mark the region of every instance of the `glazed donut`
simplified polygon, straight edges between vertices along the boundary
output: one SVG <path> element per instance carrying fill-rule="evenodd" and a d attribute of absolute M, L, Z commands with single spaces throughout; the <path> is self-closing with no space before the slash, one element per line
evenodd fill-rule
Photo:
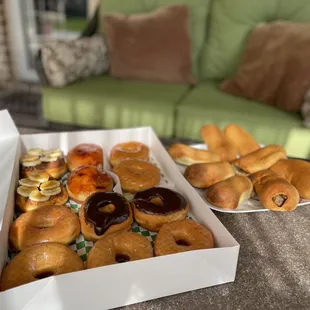
<path fill-rule="evenodd" d="M 160 230 L 155 240 L 154 251 L 156 256 L 168 255 L 193 250 L 213 248 L 214 246 L 214 242 L 213 235 L 211 231 L 200 224 L 192 220 L 185 219 L 182 220 L 166 224 Z"/>
<path fill-rule="evenodd" d="M 87 269 L 110 265 L 129 261 L 133 261 L 153 257 L 153 249 L 151 244 L 149 240 L 145 237 L 137 233 L 124 231 L 107 234 L 104 238 L 95 243 L 94 247 L 90 250 L 87 261 Z"/>
<path fill-rule="evenodd" d="M 292 184 L 298 191 L 301 198 L 305 199 L 310 200 L 310 163 L 306 161 L 302 160 L 280 160 L 274 165 L 269 169 L 275 172 L 282 177 Z"/>
<path fill-rule="evenodd" d="M 130 142 L 122 143 L 115 145 L 112 149 L 110 153 L 110 162 L 112 166 L 116 166 L 117 165 L 122 161 L 126 159 L 138 159 L 146 161 L 150 160 L 149 159 L 149 149 L 145 144 L 138 142 L 132 141 Z"/>
<path fill-rule="evenodd" d="M 68 168 L 70 172 L 82 166 L 90 165 L 91 166 L 103 166 L 104 159 L 103 156 L 103 151 L 101 147 L 95 144 L 88 144 L 85 143 L 77 145 L 68 152 L 67 157 Z"/>
<path fill-rule="evenodd" d="M 235 124 L 230 124 L 224 129 L 224 133 L 226 137 L 228 137 L 233 144 L 237 147 L 239 155 L 243 156 L 260 149 L 260 146 L 255 140 L 249 133 L 239 126 Z"/>
<path fill-rule="evenodd" d="M 197 163 L 204 163 L 219 162 L 220 160 L 220 156 L 216 153 L 210 151 L 197 149 L 186 145 L 184 144 L 173 144 L 168 148 L 168 152 L 174 161 L 175 161 L 180 164 L 188 166 Z"/>
<path fill-rule="evenodd" d="M 233 161 L 232 164 L 237 174 L 246 175 L 252 174 L 256 172 L 268 169 L 278 161 L 281 159 L 286 159 L 286 152 L 282 146 L 276 145 L 269 145 L 259 149 L 253 152 L 248 154 Z"/>
<path fill-rule="evenodd" d="M 26 212 L 34 210 L 45 206 L 52 205 L 65 205 L 67 202 L 69 197 L 67 191 L 63 185 L 59 182 L 55 180 L 51 180 L 38 185 L 37 187 L 27 186 L 25 185 L 28 179 L 23 179 L 19 181 L 22 185 L 17 188 L 16 195 L 16 205 L 22 212 Z"/>
<path fill-rule="evenodd" d="M 0 282 L 0 289 L 3 291 L 25 284 L 41 279 L 54 275 L 58 275 L 78 271 L 84 269 L 84 264 L 80 257 L 73 251 L 65 245 L 57 243 L 42 243 L 30 247 L 17 254 L 8 265 L 4 268 Z"/>
<path fill-rule="evenodd" d="M 250 181 L 248 177 L 244 176 L 237 175 L 217 183 L 208 188 L 204 195 L 207 201 L 213 205 L 220 208 L 227 209 L 235 209 L 241 204 L 252 196 L 253 188 L 252 182 Z"/>
<path fill-rule="evenodd" d="M 226 137 L 219 127 L 215 125 L 209 124 L 211 125 L 206 125 L 202 127 L 200 132 L 202 138 L 207 145 L 210 152 L 211 151 L 217 153 L 220 157 L 221 161 L 227 161 L 229 162 L 237 158 L 238 150 L 237 148 L 228 137 Z"/>
<path fill-rule="evenodd" d="M 118 165 L 113 168 L 113 172 L 119 177 L 123 191 L 130 193 L 135 193 L 142 190 L 156 186 L 160 183 L 160 171 L 157 167 L 150 163 L 140 160 L 132 159 L 122 160 Z"/>
<path fill-rule="evenodd" d="M 137 223 L 141 226 L 145 228 L 150 231 L 159 231 L 164 224 L 179 220 L 185 219 L 189 210 L 189 205 L 185 197 L 178 193 L 167 188 L 155 187 L 136 193 L 132 201 L 132 205 L 133 209 L 134 217 Z"/>
<path fill-rule="evenodd" d="M 112 192 L 107 193 L 103 192 L 97 192 L 88 197 L 82 205 L 80 212 L 80 220 L 82 232 L 86 240 L 95 241 L 101 239 L 106 235 L 110 233 L 122 230 L 130 230 L 133 220 L 132 210 L 128 201 L 120 194 Z"/>
<path fill-rule="evenodd" d="M 46 172 L 50 178 L 55 179 L 60 179 L 67 171 L 67 166 L 65 161 L 64 156 L 62 151 L 58 149 L 54 149 L 45 151 L 39 148 L 34 149 L 29 149 L 28 154 L 24 155 L 21 159 L 21 173 L 22 177 L 28 177 L 32 174 L 41 174 L 42 172 Z"/>
<path fill-rule="evenodd" d="M 197 188 L 207 188 L 218 182 L 222 181 L 235 175 L 232 165 L 227 162 L 219 162 L 217 163 L 209 163 L 195 164 L 187 167 L 184 173 L 184 176 L 189 183 L 193 186 Z"/>
<path fill-rule="evenodd" d="M 69 208 L 62 206 L 45 206 L 38 209 L 25 213 L 20 216 L 11 224 L 9 234 L 9 240 L 14 249 L 20 251 L 28 247 L 38 243 L 49 242 L 53 242 L 65 244 L 69 244 L 79 236 L 80 232 L 80 222 L 78 216 L 72 212 Z"/>
<path fill-rule="evenodd" d="M 299 194 L 297 190 L 293 185 L 283 178 L 276 173 L 268 169 L 269 170 L 263 170 L 251 175 L 251 179 L 256 193 L 257 194 L 262 205 L 267 209 L 274 211 L 292 211 L 296 209 L 300 199 Z"/>
<path fill-rule="evenodd" d="M 76 169 L 70 174 L 66 187 L 70 198 L 78 203 L 83 203 L 87 197 L 93 193 L 101 191 L 106 192 L 112 192 L 114 184 L 112 177 L 97 167 L 93 166 L 83 166 Z"/>

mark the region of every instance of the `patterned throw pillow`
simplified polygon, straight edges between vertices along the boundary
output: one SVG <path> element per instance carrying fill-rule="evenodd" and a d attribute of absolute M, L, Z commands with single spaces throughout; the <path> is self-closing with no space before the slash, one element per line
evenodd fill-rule
<path fill-rule="evenodd" d="M 46 77 L 51 87 L 63 87 L 68 84 L 79 80 L 102 74 L 108 70 L 109 64 L 107 54 L 107 48 L 103 37 L 99 35 L 97 35 L 90 37 L 85 37 L 70 41 L 55 40 L 45 43 L 41 50 L 41 55 L 42 63 Z"/>
<path fill-rule="evenodd" d="M 305 127 L 310 128 L 310 88 L 306 93 L 303 104 L 302 105 L 301 110 L 301 114 L 303 119 L 304 125 Z"/>

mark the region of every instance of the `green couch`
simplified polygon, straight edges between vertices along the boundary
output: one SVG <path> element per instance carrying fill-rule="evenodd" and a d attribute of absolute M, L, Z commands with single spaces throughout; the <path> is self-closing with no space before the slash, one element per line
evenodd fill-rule
<path fill-rule="evenodd" d="M 207 123 L 214 123 L 222 127 L 230 123 L 237 123 L 246 129 L 262 144 L 278 143 L 285 146 L 290 156 L 310 157 L 310 130 L 303 127 L 300 115 L 295 113 L 288 113 L 260 103 L 243 99 L 221 92 L 218 88 L 221 81 L 233 75 L 237 68 L 249 33 L 259 22 L 269 22 L 275 20 L 286 20 L 300 22 L 310 22 L 310 0 L 288 0 L 182 0 L 102 0 L 98 15 L 99 24 L 102 15 L 108 12 L 121 12 L 127 14 L 151 11 L 161 6 L 173 3 L 184 3 L 189 6 L 191 15 L 190 28 L 192 44 L 193 71 L 200 81 L 197 86 L 191 87 L 184 85 L 162 84 L 129 81 L 114 79 L 108 76 L 102 76 L 68 86 L 61 89 L 52 89 L 47 87 L 43 89 L 43 111 L 47 121 L 85 126 L 111 128 L 119 128 L 139 126 L 152 126 L 160 137 L 171 137 L 200 140 L 200 127 Z M 97 22 L 96 27 L 101 29 Z"/>

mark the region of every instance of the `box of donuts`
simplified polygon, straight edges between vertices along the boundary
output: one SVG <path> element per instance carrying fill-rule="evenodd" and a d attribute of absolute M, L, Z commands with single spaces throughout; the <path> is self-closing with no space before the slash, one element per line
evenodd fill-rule
<path fill-rule="evenodd" d="M 108 309 L 234 281 L 238 261 L 239 245 L 207 206 L 202 199 L 184 178 L 152 129 L 148 127 L 127 129 L 103 130 L 20 135 L 7 111 L 0 111 L 0 179 L 0 309 L 42 309 L 48 306 L 52 309 Z"/>

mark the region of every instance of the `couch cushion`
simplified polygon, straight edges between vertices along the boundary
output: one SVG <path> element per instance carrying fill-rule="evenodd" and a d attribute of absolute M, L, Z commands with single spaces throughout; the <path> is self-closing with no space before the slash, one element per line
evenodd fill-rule
<path fill-rule="evenodd" d="M 173 85 L 123 81 L 104 76 L 102 77 L 97 77 L 87 81 L 75 84 L 59 89 L 43 88 L 43 108 L 44 116 L 48 121 L 73 124 L 84 126 L 111 128 L 123 128 L 141 126 L 152 126 L 159 136 L 168 137 L 173 135 L 175 116 L 175 109 L 177 104 L 184 96 L 188 90 L 188 87 L 181 85 Z"/>
<path fill-rule="evenodd" d="M 260 103 L 243 99 L 224 93 L 218 89 L 219 83 L 211 81 L 205 81 L 192 90 L 180 104 L 177 109 L 176 135 L 183 138 L 201 140 L 200 133 L 200 128 L 205 124 L 210 123 L 214 123 L 222 128 L 231 123 L 235 123 L 241 126 L 252 134 L 259 143 L 266 144 L 277 143 L 285 146 L 289 145 L 291 153 L 295 150 L 301 153 L 301 149 L 305 148 L 306 152 L 310 152 L 310 139 L 306 140 L 303 145 L 298 142 L 295 146 L 294 141 L 298 135 L 296 130 L 299 128 L 304 133 L 300 116 L 298 114 L 285 112 L 277 109 L 271 106 L 264 105 Z M 310 137 L 310 131 L 308 128 L 308 134 Z"/>
<path fill-rule="evenodd" d="M 204 45 L 202 56 L 202 76 L 206 78 L 217 79 L 223 79 L 229 77 L 234 74 L 238 66 L 248 34 L 255 26 L 258 22 L 268 22 L 276 20 L 284 20 L 300 22 L 310 22 L 310 0 L 300 0 L 296 1 L 288 0 L 237 0 L 233 1 L 229 0 L 214 0 L 211 10 L 210 15 L 209 35 Z"/>
<path fill-rule="evenodd" d="M 135 13 L 148 12 L 152 11 L 162 6 L 165 6 L 171 4 L 184 4 L 188 6 L 190 11 L 190 27 L 192 51 L 193 72 L 196 77 L 199 77 L 200 73 L 200 64 L 198 63 L 205 38 L 206 32 L 207 17 L 211 0 L 149 0 L 145 1 L 137 0 L 102 0 L 100 8 L 100 16 L 108 13 L 117 12 L 122 13 L 127 15 Z M 99 27 L 101 31 L 104 31 L 102 23 L 102 18 L 99 18 L 101 25 Z"/>

